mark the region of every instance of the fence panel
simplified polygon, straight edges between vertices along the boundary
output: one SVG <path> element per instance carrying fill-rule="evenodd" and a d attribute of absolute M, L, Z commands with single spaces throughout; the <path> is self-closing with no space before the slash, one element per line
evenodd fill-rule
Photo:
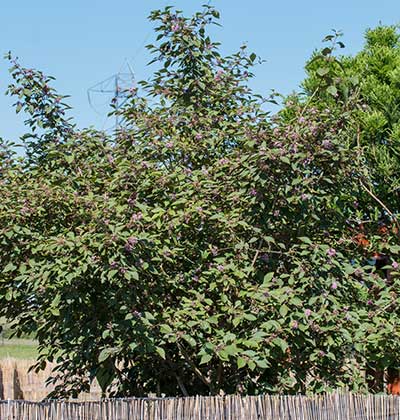
<path fill-rule="evenodd" d="M 400 420 L 400 397 L 377 395 L 361 395 L 346 393 L 335 393 L 315 396 L 278 396 L 274 395 L 252 396 L 242 396 L 167 398 L 116 399 L 93 401 L 61 401 L 31 402 L 23 400 L 0 400 L 0 420 L 23 420 L 27 419 L 42 420 L 193 420 L 326 420 Z"/>

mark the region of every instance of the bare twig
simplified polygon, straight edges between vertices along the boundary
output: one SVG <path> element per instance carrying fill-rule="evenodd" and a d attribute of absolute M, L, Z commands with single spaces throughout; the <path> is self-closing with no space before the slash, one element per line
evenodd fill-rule
<path fill-rule="evenodd" d="M 210 382 L 196 366 L 191 359 L 182 345 L 178 342 L 177 343 L 178 347 L 186 362 L 190 365 L 194 372 L 205 385 L 210 386 Z"/>
<path fill-rule="evenodd" d="M 256 262 L 260 252 L 261 252 L 262 242 L 263 244 L 263 239 L 261 239 L 259 243 L 258 249 L 257 250 L 252 261 L 251 266 L 253 268 Z"/>
<path fill-rule="evenodd" d="M 187 392 L 186 388 L 179 375 L 176 372 L 174 373 L 178 384 L 182 392 L 185 397 L 188 397 L 189 395 L 188 390 Z"/>
<path fill-rule="evenodd" d="M 321 83 L 319 83 L 319 84 L 307 101 L 305 105 L 301 111 L 299 119 L 300 118 L 304 115 L 304 114 L 306 110 L 311 103 L 314 98 L 318 92 L 321 85 Z"/>
<path fill-rule="evenodd" d="M 364 190 L 379 204 L 380 204 L 383 209 L 390 215 L 396 224 L 399 229 L 399 233 L 400 231 L 400 224 L 396 216 L 395 215 L 382 201 L 361 181 L 361 185 Z"/>

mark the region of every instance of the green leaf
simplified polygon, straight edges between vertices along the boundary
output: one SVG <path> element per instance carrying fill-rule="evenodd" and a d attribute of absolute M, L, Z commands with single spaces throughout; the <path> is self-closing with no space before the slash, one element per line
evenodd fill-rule
<path fill-rule="evenodd" d="M 288 313 L 289 308 L 284 304 L 279 308 L 279 312 L 282 317 L 286 317 L 286 316 Z"/>
<path fill-rule="evenodd" d="M 164 349 L 160 347 L 156 347 L 156 351 L 160 356 L 161 358 L 165 360 L 166 358 L 165 350 Z"/>
<path fill-rule="evenodd" d="M 240 324 L 243 318 L 243 316 L 238 316 L 240 317 L 235 317 L 232 322 L 233 326 L 236 327 Z"/>
<path fill-rule="evenodd" d="M 9 263 L 4 267 L 3 272 L 5 273 L 13 271 L 17 268 L 11 261 L 10 263 Z"/>
<path fill-rule="evenodd" d="M 98 362 L 101 363 L 108 359 L 109 358 L 111 354 L 111 350 L 107 348 L 104 348 L 100 353 L 98 357 Z"/>
<path fill-rule="evenodd" d="M 112 365 L 106 363 L 105 365 L 99 367 L 96 372 L 96 378 L 102 391 L 104 392 L 106 391 L 108 387 L 112 382 L 115 376 L 115 372 Z"/>
<path fill-rule="evenodd" d="M 208 363 L 212 358 L 212 355 L 210 354 L 205 354 L 201 357 L 200 364 L 200 365 Z"/>
<path fill-rule="evenodd" d="M 246 364 L 246 360 L 244 358 L 240 357 L 237 360 L 237 365 L 238 369 L 239 369 L 243 368 Z"/>
<path fill-rule="evenodd" d="M 264 284 L 269 284 L 273 278 L 275 273 L 271 272 L 269 273 L 268 273 L 264 276 L 263 281 Z"/>
<path fill-rule="evenodd" d="M 58 316 L 60 315 L 60 313 L 59 309 L 54 307 L 50 307 L 50 312 L 53 314 L 51 315 Z"/>
<path fill-rule="evenodd" d="M 336 87 L 332 85 L 327 88 L 327 93 L 331 94 L 332 96 L 336 96 L 338 92 Z"/>
<path fill-rule="evenodd" d="M 238 353 L 238 349 L 236 345 L 234 343 L 233 345 L 229 345 L 225 347 L 225 351 L 229 356 L 233 356 L 237 354 Z"/>
<path fill-rule="evenodd" d="M 264 360 L 256 360 L 256 363 L 258 367 L 265 369 L 269 367 L 270 365 Z"/>
<path fill-rule="evenodd" d="M 115 277 L 118 272 L 118 270 L 112 270 L 108 272 L 107 276 L 110 281 L 113 277 Z"/>
<path fill-rule="evenodd" d="M 290 299 L 290 303 L 293 305 L 300 307 L 304 304 L 303 303 L 302 300 L 297 297 L 291 297 Z"/>
<path fill-rule="evenodd" d="M 243 317 L 248 320 L 250 321 L 254 321 L 258 318 L 255 315 L 251 314 L 244 314 Z"/>
<path fill-rule="evenodd" d="M 255 371 L 254 370 L 256 367 L 256 365 L 254 361 L 250 360 L 248 363 L 248 365 L 251 371 Z"/>
<path fill-rule="evenodd" d="M 326 56 L 331 54 L 332 53 L 332 49 L 328 47 L 325 47 L 321 52 L 322 55 Z"/>
<path fill-rule="evenodd" d="M 195 339 L 189 335 L 188 334 L 184 334 L 183 336 L 182 334 L 182 337 L 191 347 L 195 347 L 196 343 Z"/>
<path fill-rule="evenodd" d="M 282 351 L 284 353 L 285 353 L 288 347 L 288 345 L 286 341 L 278 337 L 272 340 L 272 344 L 279 347 Z"/>
<path fill-rule="evenodd" d="M 169 334 L 173 332 L 172 328 L 168 325 L 166 324 L 162 324 L 160 327 L 160 329 L 161 333 L 165 334 Z"/>
<path fill-rule="evenodd" d="M 223 349 L 218 352 L 218 354 L 219 358 L 224 361 L 228 361 L 229 360 L 229 356 L 227 352 Z"/>
<path fill-rule="evenodd" d="M 317 70 L 317 74 L 322 77 L 329 73 L 330 69 L 325 67 L 323 68 L 318 68 Z"/>

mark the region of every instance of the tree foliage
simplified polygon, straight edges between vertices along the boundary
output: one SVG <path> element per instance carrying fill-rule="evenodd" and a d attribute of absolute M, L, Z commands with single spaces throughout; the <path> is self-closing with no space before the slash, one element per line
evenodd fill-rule
<path fill-rule="evenodd" d="M 35 332 L 40 344 L 38 370 L 48 361 L 56 361 L 53 381 L 61 381 L 53 396 L 75 395 L 86 388 L 95 377 L 108 395 L 142 396 L 152 392 L 170 395 L 282 392 L 320 392 L 345 385 L 359 390 L 365 383 L 360 371 L 371 359 L 384 366 L 394 362 L 399 351 L 398 280 L 395 274 L 389 287 L 372 266 L 365 265 L 364 251 L 354 241 L 353 225 L 363 211 L 358 204 L 366 193 L 361 184 L 374 179 L 360 145 L 354 145 L 354 114 L 359 108 L 355 97 L 328 108 L 292 100 L 281 113 L 271 118 L 263 109 L 264 100 L 247 87 L 256 56 L 245 49 L 225 58 L 207 34 L 207 25 L 218 22 L 218 12 L 209 6 L 189 19 L 170 7 L 152 13 L 150 19 L 158 23 L 156 44 L 148 46 L 160 68 L 149 82 L 143 82 L 141 91 L 131 90 L 128 103 L 117 111 L 125 124 L 112 138 L 93 130 L 78 130 L 65 119 L 60 97 L 48 85 L 50 79 L 16 65 L 17 77 L 9 92 L 21 95 L 21 87 L 33 86 L 34 94 L 22 91 L 20 108 L 28 111 L 30 128 L 42 125 L 35 154 L 1 167 L 0 190 L 0 227 L 1 241 L 0 314 L 14 321 L 16 333 Z M 392 240 L 386 243 L 393 255 L 400 250 Z"/>
<path fill-rule="evenodd" d="M 313 99 L 322 106 L 335 107 L 337 102 L 347 101 L 349 97 L 357 97 L 359 102 L 353 113 L 354 129 L 354 147 L 361 147 L 364 159 L 367 161 L 373 183 L 372 187 L 377 196 L 385 203 L 390 203 L 392 212 L 398 213 L 400 205 L 400 197 L 399 193 L 400 181 L 398 170 L 400 163 L 400 87 L 399 83 L 400 67 L 400 37 L 396 26 L 380 26 L 374 29 L 367 30 L 365 34 L 365 45 L 362 51 L 354 56 L 343 56 L 335 57 L 331 54 L 321 58 L 321 52 L 317 51 L 307 65 L 308 77 L 303 84 L 306 94 L 310 97 L 316 92 Z M 331 95 L 319 87 L 329 85 L 336 94 Z M 321 66 L 326 72 L 321 78 Z"/>

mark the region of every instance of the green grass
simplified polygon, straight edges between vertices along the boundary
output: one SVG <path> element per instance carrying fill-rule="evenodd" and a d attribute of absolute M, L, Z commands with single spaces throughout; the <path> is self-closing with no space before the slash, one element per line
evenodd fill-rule
<path fill-rule="evenodd" d="M 37 344 L 34 340 L 26 339 L 0 339 L 0 360 L 5 358 L 28 359 L 35 359 L 38 353 L 37 350 Z"/>
<path fill-rule="evenodd" d="M 24 336 L 21 338 L 9 338 L 12 333 L 11 327 L 10 329 L 11 324 L 7 322 L 5 318 L 0 317 L 0 325 L 2 329 L 0 336 L 0 360 L 7 358 L 24 359 L 35 359 L 38 353 L 37 348 L 37 342 L 33 338 L 28 336 Z"/>

